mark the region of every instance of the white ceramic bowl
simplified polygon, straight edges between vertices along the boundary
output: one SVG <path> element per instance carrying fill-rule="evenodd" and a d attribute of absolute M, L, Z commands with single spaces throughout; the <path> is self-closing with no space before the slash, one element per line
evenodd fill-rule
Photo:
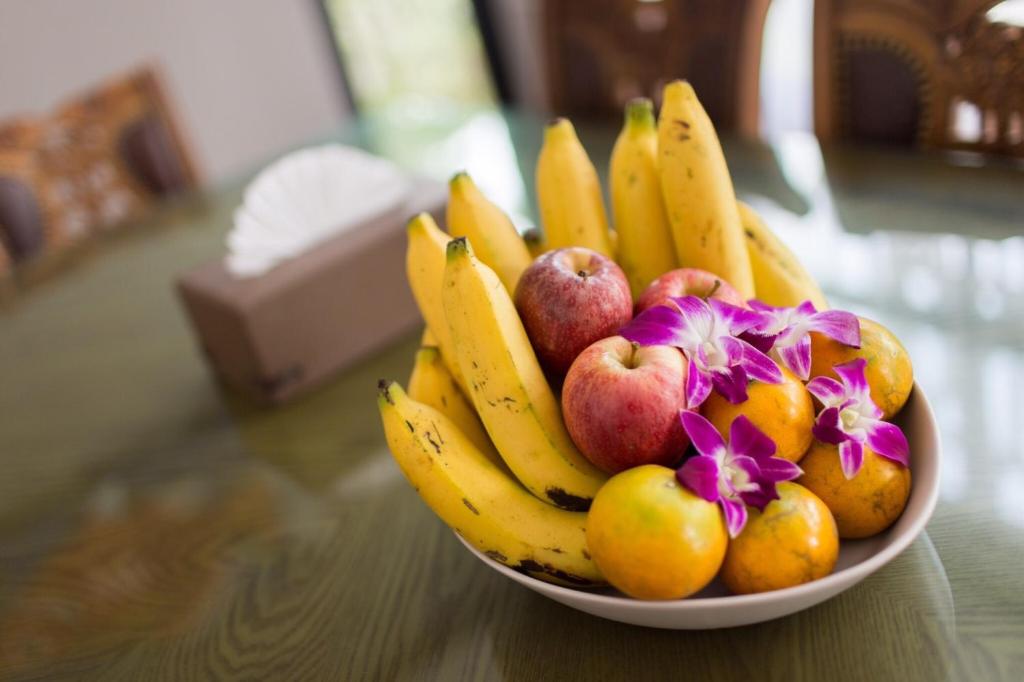
<path fill-rule="evenodd" d="M 912 489 L 908 503 L 901 517 L 885 532 L 864 540 L 843 540 L 836 568 L 829 576 L 806 584 L 775 591 L 750 595 L 731 595 L 717 579 L 699 593 L 687 599 L 671 601 L 644 601 L 632 599 L 610 588 L 598 590 L 579 590 L 554 585 L 515 571 L 487 557 L 462 540 L 468 549 L 491 568 L 519 583 L 558 602 L 590 614 L 625 623 L 668 629 L 706 629 L 738 626 L 770 620 L 791 614 L 822 602 L 851 587 L 886 564 L 907 548 L 923 529 L 933 512 L 938 496 L 941 453 L 937 428 L 932 410 L 921 388 L 916 384 L 909 401 L 896 420 L 906 432 L 911 448 Z"/>

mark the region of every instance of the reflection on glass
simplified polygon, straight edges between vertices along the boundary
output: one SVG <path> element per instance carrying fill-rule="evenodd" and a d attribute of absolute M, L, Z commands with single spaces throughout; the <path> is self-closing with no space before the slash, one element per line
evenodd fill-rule
<path fill-rule="evenodd" d="M 393 115 L 419 119 L 445 115 L 451 109 L 493 106 L 496 100 L 471 0 L 324 0 L 348 82 L 358 108 L 362 113 L 377 114 L 386 111 Z"/>
<path fill-rule="evenodd" d="M 992 500 L 1000 517 L 1016 526 L 1024 525 L 1024 518 L 1018 500 L 1024 481 L 1024 466 L 1016 433 L 1024 420 L 1024 402 L 1019 397 L 1024 376 L 1024 237 L 1014 234 L 1001 239 L 972 235 L 978 226 L 957 221 L 957 211 L 964 211 L 962 196 L 940 196 L 924 201 L 915 192 L 931 191 L 936 178 L 954 188 L 958 173 L 974 173 L 973 169 L 918 163 L 899 170 L 838 154 L 824 159 L 814 138 L 802 133 L 781 134 L 774 145 L 782 174 L 811 207 L 804 215 L 793 214 L 766 196 L 747 197 L 815 275 L 834 304 L 878 320 L 893 329 L 912 353 L 917 381 L 925 388 L 936 412 L 943 443 L 942 499 L 966 504 L 969 499 Z M 1024 209 L 992 203 L 984 212 L 991 216 L 1010 216 L 1004 224 L 994 220 L 979 229 L 983 234 L 997 234 L 1019 215 L 1018 225 L 1024 226 Z M 864 170 L 873 173 L 870 182 L 884 185 L 890 179 L 900 189 L 881 199 L 876 191 L 861 191 Z M 858 226 L 858 233 L 845 228 L 841 215 L 877 215 L 883 220 L 872 226 Z M 1003 473 L 993 479 L 978 472 L 994 469 Z M 1007 183 L 1005 175 L 993 180 Z"/>
<path fill-rule="evenodd" d="M 38 664 L 86 658 L 157 633 L 166 636 L 187 631 L 231 572 L 228 558 L 249 536 L 274 529 L 276 499 L 266 479 L 253 475 L 229 482 L 188 475 L 150 488 L 109 481 L 101 484 L 85 507 L 87 511 L 77 532 L 42 559 L 16 588 L 0 620 L 0 667 L 9 672 L 26 673 Z"/>

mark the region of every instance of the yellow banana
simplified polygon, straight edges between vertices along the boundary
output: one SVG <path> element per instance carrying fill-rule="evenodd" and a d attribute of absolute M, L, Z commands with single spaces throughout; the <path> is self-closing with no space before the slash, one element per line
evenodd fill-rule
<path fill-rule="evenodd" d="M 406 477 L 429 507 L 445 522 L 477 549 L 503 564 L 547 581 L 578 586 L 600 584 L 605 581 L 587 553 L 585 534 L 586 513 L 560 510 L 537 499 L 480 453 L 470 440 L 443 413 L 409 398 L 397 383 L 381 381 L 378 405 L 390 451 Z"/>
<path fill-rule="evenodd" d="M 723 278 L 745 298 L 754 297 L 754 283 L 730 174 L 714 127 L 689 83 L 677 80 L 666 85 L 658 125 L 659 162 L 662 191 L 671 227 L 678 261 L 681 266 L 704 269 Z"/>
<path fill-rule="evenodd" d="M 467 173 L 462 172 L 455 175 L 449 182 L 449 199 L 446 216 L 448 230 L 452 237 L 467 237 L 479 258 L 496 272 L 508 291 L 513 294 L 519 277 L 532 260 L 526 244 L 506 214 L 483 195 Z"/>
<path fill-rule="evenodd" d="M 426 213 L 421 213 L 409 221 L 407 228 L 408 244 L 406 258 L 407 279 L 422 316 L 434 337 L 443 359 L 456 381 L 467 395 L 466 385 L 457 361 L 441 299 L 441 286 L 443 281 L 445 264 L 445 249 L 450 237 L 440 230 L 431 216 Z"/>
<path fill-rule="evenodd" d="M 652 102 L 645 98 L 633 99 L 627 106 L 624 125 L 615 143 L 610 161 L 609 178 L 615 227 L 619 237 L 618 260 L 627 277 L 635 300 L 657 276 L 678 267 L 670 227 L 664 205 L 658 172 L 658 141 Z"/>
<path fill-rule="evenodd" d="M 437 346 L 437 340 L 433 333 L 428 326 L 424 326 L 424 329 L 422 333 L 420 344 L 422 346 Z"/>
<path fill-rule="evenodd" d="M 445 414 L 474 445 L 479 451 L 504 470 L 507 470 L 504 462 L 493 445 L 474 409 L 462 392 L 444 363 L 437 348 L 430 346 L 424 346 L 417 351 L 413 370 L 409 379 L 408 394 L 412 399 L 427 405 Z"/>
<path fill-rule="evenodd" d="M 448 246 L 442 298 L 458 361 L 471 390 L 469 394 L 493 442 L 507 464 L 523 484 L 539 498 L 557 506 L 575 511 L 586 509 L 607 477 L 579 453 L 564 426 L 558 401 L 547 382 L 511 298 L 492 270 L 477 259 L 466 239 L 454 239 Z"/>
<path fill-rule="evenodd" d="M 818 284 L 781 240 L 771 231 L 756 212 L 744 202 L 737 202 L 741 218 L 755 283 L 756 297 L 769 305 L 788 307 L 796 306 L 809 299 L 819 311 L 828 309 L 828 303 Z"/>
<path fill-rule="evenodd" d="M 609 257 L 614 256 L 609 236 L 608 223 L 597 174 L 571 123 L 566 118 L 559 118 L 547 126 L 536 170 L 537 195 L 543 229 L 548 249 L 578 246 L 588 247 Z"/>

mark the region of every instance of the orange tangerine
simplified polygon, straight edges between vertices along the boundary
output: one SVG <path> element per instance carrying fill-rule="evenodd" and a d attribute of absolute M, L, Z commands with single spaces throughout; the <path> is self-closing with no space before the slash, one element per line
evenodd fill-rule
<path fill-rule="evenodd" d="M 813 438 L 812 431 L 815 415 L 812 397 L 802 382 L 790 371 L 782 367 L 783 381 L 779 384 L 770 384 L 754 381 L 748 385 L 748 400 L 734 405 L 715 391 L 710 395 L 701 408 L 702 413 L 715 427 L 724 439 L 728 440 L 730 426 L 736 417 L 743 414 L 760 430 L 772 439 L 777 447 L 776 456 L 795 462 L 799 461 L 807 450 Z"/>
<path fill-rule="evenodd" d="M 724 520 L 717 504 L 703 500 L 685 488 L 678 482 L 672 469 L 657 465 L 642 465 L 617 474 L 604 484 L 594 499 L 587 518 L 587 543 L 591 557 L 610 584 L 629 596 L 650 600 L 683 598 L 700 590 L 712 580 L 720 568 L 726 551 L 728 536 Z"/>
<path fill-rule="evenodd" d="M 907 401 L 913 385 L 913 369 L 909 354 L 894 334 L 877 322 L 860 317 L 861 348 L 850 347 L 816 332 L 811 332 L 811 378 L 823 375 L 838 379 L 832 367 L 863 357 L 866 361 L 865 374 L 873 401 L 884 412 L 883 419 L 889 419 L 897 413 Z"/>
<path fill-rule="evenodd" d="M 837 446 L 815 440 L 801 462 L 804 474 L 797 480 L 821 499 L 833 514 L 841 538 L 862 538 L 877 534 L 890 526 L 901 514 L 909 497 L 911 482 L 910 469 L 878 455 L 865 446 L 862 467 L 852 479 L 846 479 L 842 470 Z"/>
<path fill-rule="evenodd" d="M 818 579 L 831 573 L 838 557 L 839 537 L 835 522 L 827 506 L 807 488 L 792 482 L 782 482 L 777 485 L 779 499 L 771 501 L 762 512 L 752 508 L 748 509 L 748 521 L 740 535 L 730 541 L 722 569 L 721 577 L 726 586 L 734 593 L 743 594 L 781 589 Z"/>

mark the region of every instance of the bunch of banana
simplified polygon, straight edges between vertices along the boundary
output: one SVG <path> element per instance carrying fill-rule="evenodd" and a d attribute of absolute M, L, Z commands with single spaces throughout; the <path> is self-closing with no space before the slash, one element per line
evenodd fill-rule
<path fill-rule="evenodd" d="M 442 296 L 444 308 L 460 368 L 470 388 L 469 394 L 491 438 L 504 460 L 522 483 L 538 497 L 556 506 L 572 510 L 585 510 L 607 476 L 595 467 L 576 449 L 563 423 L 559 402 L 548 384 L 511 298 L 493 271 L 475 257 L 468 242 L 460 238 L 451 241 L 448 246 Z"/>
<path fill-rule="evenodd" d="M 431 336 L 450 372 L 465 393 L 467 386 L 457 363 L 453 344 L 441 301 L 441 285 L 444 274 L 446 246 L 450 237 L 440 230 L 431 216 L 425 212 L 412 218 L 407 225 L 408 246 L 406 256 L 406 266 L 407 278 L 415 300 L 427 326 L 426 334 Z"/>
<path fill-rule="evenodd" d="M 754 297 L 755 291 L 750 262 L 730 174 L 714 127 L 689 83 L 676 80 L 665 86 L 658 126 L 659 162 L 663 195 L 671 226 L 678 260 L 681 266 L 699 268 L 720 276 L 746 298 Z"/>
<path fill-rule="evenodd" d="M 496 272 L 510 294 L 514 292 L 520 276 L 532 260 L 526 244 L 506 214 L 483 195 L 467 173 L 461 172 L 452 177 L 449 183 L 450 190 L 446 218 L 449 232 L 452 237 L 467 237 L 473 244 L 478 257 Z"/>
<path fill-rule="evenodd" d="M 645 98 L 638 98 L 627 104 L 624 125 L 615 143 L 610 161 L 609 178 L 614 221 L 619 238 L 618 251 L 618 262 L 626 275 L 635 301 L 653 279 L 678 266 L 671 231 L 663 200 L 658 169 L 658 141 L 652 102 Z"/>
<path fill-rule="evenodd" d="M 562 510 L 538 500 L 492 462 L 444 414 L 407 396 L 397 383 L 380 382 L 378 405 L 390 451 L 407 478 L 434 512 L 472 545 L 495 560 L 539 578 L 558 583 L 579 586 L 602 584 L 604 580 L 587 553 L 585 533 L 586 513 Z"/>
<path fill-rule="evenodd" d="M 574 246 L 586 247 L 613 258 L 613 252 L 600 184 L 596 171 L 570 122 L 564 118 L 558 118 L 547 126 L 536 169 L 537 194 L 546 247 L 552 249 Z"/>
<path fill-rule="evenodd" d="M 818 310 L 828 309 L 828 304 L 819 286 L 794 255 L 767 226 L 750 206 L 738 201 L 738 206 L 753 274 L 757 298 L 771 305 L 786 307 L 796 306 L 809 299 Z"/>

